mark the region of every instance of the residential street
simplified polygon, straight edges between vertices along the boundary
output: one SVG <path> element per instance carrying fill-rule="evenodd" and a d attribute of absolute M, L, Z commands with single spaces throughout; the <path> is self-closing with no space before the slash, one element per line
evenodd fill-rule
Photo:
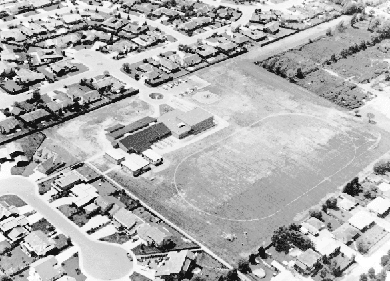
<path fill-rule="evenodd" d="M 129 260 L 126 250 L 120 246 L 103 242 L 93 241 L 87 234 L 83 232 L 74 224 L 61 214 L 58 210 L 51 207 L 48 202 L 42 200 L 37 194 L 38 188 L 36 184 L 27 178 L 20 176 L 13 176 L 0 179 L 0 195 L 10 194 L 14 194 L 18 196 L 40 213 L 61 232 L 70 237 L 72 241 L 80 250 L 80 261 L 82 271 L 92 280 L 115 280 L 123 278 L 131 274 L 133 267 L 133 262 Z"/>

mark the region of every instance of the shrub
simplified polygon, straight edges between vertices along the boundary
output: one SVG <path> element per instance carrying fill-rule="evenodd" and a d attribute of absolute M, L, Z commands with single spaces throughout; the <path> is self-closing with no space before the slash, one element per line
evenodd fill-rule
<path fill-rule="evenodd" d="M 390 172 L 390 160 L 388 159 L 386 160 L 381 160 L 376 163 L 373 168 L 375 174 L 382 175 L 387 174 L 385 173 Z"/>

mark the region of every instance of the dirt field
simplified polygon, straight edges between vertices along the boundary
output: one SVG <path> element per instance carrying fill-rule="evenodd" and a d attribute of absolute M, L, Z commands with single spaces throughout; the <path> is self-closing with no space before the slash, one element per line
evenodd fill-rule
<path fill-rule="evenodd" d="M 217 102 L 210 104 L 198 103 L 198 105 L 228 121 L 229 127 L 194 144 L 164 156 L 171 163 L 168 168 L 154 174 L 155 179 L 153 183 L 143 178 L 133 179 L 120 171 L 116 178 L 120 177 L 130 190 L 203 242 L 228 261 L 233 263 L 242 255 L 246 255 L 270 236 L 276 227 L 292 222 L 296 214 L 317 203 L 321 198 L 352 178 L 365 166 L 390 148 L 389 134 L 354 117 L 327 101 L 277 76 L 259 68 L 248 60 L 238 58 L 195 73 L 213 85 L 205 88 L 221 97 Z M 223 238 L 228 234 L 234 234 L 238 237 L 233 243 Z M 367 149 L 377 142 L 376 148 Z M 189 96 L 188 101 L 196 102 Z"/>
<path fill-rule="evenodd" d="M 75 156 L 81 160 L 84 160 L 102 152 L 111 147 L 110 142 L 106 139 L 104 129 L 119 122 L 120 123 L 126 124 L 146 116 L 152 115 L 153 111 L 148 104 L 140 100 L 136 97 L 131 97 L 106 107 L 97 110 L 69 121 L 57 127 L 45 131 L 44 133 L 54 141 L 60 144 Z"/>

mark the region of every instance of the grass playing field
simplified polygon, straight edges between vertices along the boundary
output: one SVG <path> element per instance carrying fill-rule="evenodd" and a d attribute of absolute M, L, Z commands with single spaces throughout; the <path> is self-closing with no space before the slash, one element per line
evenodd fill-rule
<path fill-rule="evenodd" d="M 167 163 L 166 168 L 153 174 L 156 180 L 152 183 L 142 178 L 134 179 L 122 172 L 115 173 L 115 178 L 137 195 L 208 246 L 228 261 L 234 263 L 241 256 L 246 256 L 272 234 L 275 227 L 293 222 L 297 214 L 318 203 L 321 198 L 352 178 L 366 165 L 390 149 L 389 134 L 354 117 L 343 110 L 307 91 L 259 68 L 244 58 L 238 58 L 201 71 L 196 74 L 212 84 L 205 89 L 219 95 L 218 101 L 208 104 L 185 98 L 230 122 L 229 127 L 204 139 L 177 151 L 164 155 Z M 227 234 L 235 234 L 237 239 L 231 242 L 226 239 Z"/>

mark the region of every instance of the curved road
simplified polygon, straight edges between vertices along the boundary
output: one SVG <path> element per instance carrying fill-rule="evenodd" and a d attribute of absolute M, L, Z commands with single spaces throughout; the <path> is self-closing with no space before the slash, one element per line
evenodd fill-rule
<path fill-rule="evenodd" d="M 128 276 L 132 273 L 133 267 L 133 262 L 129 260 L 127 251 L 118 245 L 105 243 L 106 242 L 93 241 L 74 224 L 67 219 L 57 210 L 53 208 L 46 202 L 40 199 L 36 193 L 37 189 L 36 184 L 27 178 L 19 176 L 12 176 L 12 177 L 0 179 L 0 195 L 10 194 L 14 194 L 18 196 L 40 213 L 59 230 L 70 237 L 72 241 L 80 250 L 80 262 L 84 272 L 95 280 L 113 280 Z"/>

